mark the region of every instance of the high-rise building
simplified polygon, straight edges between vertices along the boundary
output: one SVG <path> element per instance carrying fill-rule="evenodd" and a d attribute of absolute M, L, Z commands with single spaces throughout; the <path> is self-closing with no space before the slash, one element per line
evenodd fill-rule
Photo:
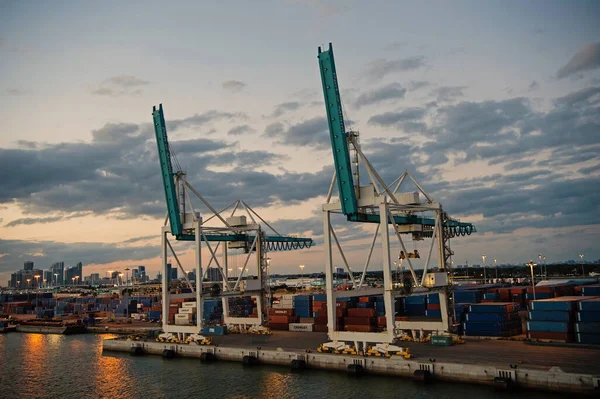
<path fill-rule="evenodd" d="M 65 281 L 64 268 L 64 262 L 55 262 L 51 267 L 50 269 L 52 273 L 52 281 L 54 285 L 64 285 Z"/>
<path fill-rule="evenodd" d="M 171 263 L 167 263 L 167 282 L 177 280 L 178 276 L 177 269 L 176 267 L 172 267 Z"/>
<path fill-rule="evenodd" d="M 146 276 L 146 271 L 145 266 L 141 265 L 138 267 L 139 278 L 140 282 L 145 282 L 147 281 Z"/>
<path fill-rule="evenodd" d="M 66 284 L 79 284 L 83 282 L 82 263 L 80 262 L 74 266 L 66 269 L 65 274 L 65 280 Z"/>
<path fill-rule="evenodd" d="M 22 270 L 33 270 L 34 264 L 34 262 L 32 261 L 25 261 L 24 264 L 24 269 Z"/>
<path fill-rule="evenodd" d="M 96 285 L 100 284 L 100 274 L 98 273 L 91 273 L 90 278 L 90 284 L 92 285 Z"/>
<path fill-rule="evenodd" d="M 136 268 L 134 268 L 131 270 L 132 274 L 132 281 L 137 282 L 139 281 L 139 270 Z"/>
<path fill-rule="evenodd" d="M 213 282 L 217 282 L 222 281 L 221 272 L 219 268 L 215 267 L 212 267 L 207 270 L 207 280 Z"/>

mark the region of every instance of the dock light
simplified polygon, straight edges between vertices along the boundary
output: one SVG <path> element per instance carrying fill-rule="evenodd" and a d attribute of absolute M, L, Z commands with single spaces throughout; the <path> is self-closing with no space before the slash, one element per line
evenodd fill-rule
<path fill-rule="evenodd" d="M 27 288 L 29 288 L 29 282 L 32 280 L 28 278 L 27 280 L 26 278 L 27 284 Z"/>
<path fill-rule="evenodd" d="M 54 273 L 55 279 L 55 286 L 57 286 L 57 278 L 59 274 L 58 273 Z"/>
<path fill-rule="evenodd" d="M 40 275 L 35 275 L 34 277 L 36 280 L 36 285 L 39 289 L 39 281 Z"/>
<path fill-rule="evenodd" d="M 579 254 L 580 260 L 581 260 L 582 276 L 585 276 L 584 270 L 584 266 L 583 262 L 584 254 Z"/>
<path fill-rule="evenodd" d="M 532 289 L 533 291 L 533 299 L 536 300 L 535 286 L 534 277 L 534 266 L 536 266 L 536 265 L 531 259 L 530 262 L 525 265 L 528 266 L 529 266 L 531 270 Z"/>

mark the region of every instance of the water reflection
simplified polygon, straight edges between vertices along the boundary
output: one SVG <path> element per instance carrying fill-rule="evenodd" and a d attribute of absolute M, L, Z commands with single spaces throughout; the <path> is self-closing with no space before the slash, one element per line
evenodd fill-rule
<path fill-rule="evenodd" d="M 25 334 L 21 352 L 22 356 L 22 363 L 25 367 L 25 372 L 28 381 L 26 385 L 22 387 L 29 395 L 36 397 L 42 397 L 44 394 L 44 378 L 40 378 L 46 374 L 45 368 L 50 366 L 48 359 L 49 353 L 46 349 L 46 337 L 42 334 Z"/>

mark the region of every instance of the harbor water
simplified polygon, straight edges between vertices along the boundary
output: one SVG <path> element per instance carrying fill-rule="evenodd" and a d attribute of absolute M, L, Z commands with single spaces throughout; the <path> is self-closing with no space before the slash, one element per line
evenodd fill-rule
<path fill-rule="evenodd" d="M 244 368 L 241 363 L 232 362 L 202 363 L 197 359 L 184 358 L 167 360 L 157 356 L 131 357 L 127 354 L 115 353 L 102 353 L 102 340 L 112 336 L 88 334 L 70 336 L 18 333 L 0 334 L 0 398 L 117 398 L 121 399 L 186 398 L 343 398 L 455 398 L 459 399 L 500 398 L 554 399 L 565 396 L 533 392 L 507 393 L 497 392 L 491 387 L 458 384 L 438 383 L 423 385 L 401 378 L 370 376 L 359 378 L 350 377 L 343 373 L 312 370 L 294 373 L 282 367 L 261 366 L 252 368 Z"/>

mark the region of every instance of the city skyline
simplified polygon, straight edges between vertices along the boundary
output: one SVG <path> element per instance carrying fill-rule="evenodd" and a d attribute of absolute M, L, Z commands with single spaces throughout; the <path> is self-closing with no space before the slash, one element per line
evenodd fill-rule
<path fill-rule="evenodd" d="M 426 4 L 301 1 L 270 4 L 235 3 L 227 13 L 215 5 L 140 6 L 107 1 L 97 5 L 12 3 L 2 6 L 0 33 L 0 71 L 5 78 L 0 86 L 0 114 L 4 133 L 0 138 L 0 277 L 4 282 L 26 259 L 42 264 L 83 262 L 92 271 L 122 270 L 133 264 L 143 264 L 153 271 L 159 271 L 159 234 L 166 210 L 151 123 L 151 107 L 163 102 L 171 141 L 193 185 L 218 209 L 241 197 L 281 232 L 314 237 L 316 246 L 308 250 L 271 254 L 274 269 L 293 274 L 304 263 L 307 272 L 323 271 L 322 223 L 319 207 L 324 202 L 331 179 L 332 161 L 316 57 L 317 45 L 334 44 L 343 101 L 351 127 L 360 129 L 363 149 L 387 183 L 408 169 L 451 216 L 476 224 L 479 233 L 451 240 L 455 263 L 479 262 L 482 252 L 513 263 L 535 259 L 540 251 L 549 259 L 599 259 L 600 220 L 596 190 L 599 182 L 600 74 L 600 5 L 595 2 L 538 2 L 499 4 L 461 1 L 446 9 L 443 2 Z M 342 217 L 334 222 L 347 255 L 362 264 L 372 226 L 344 224 Z M 184 243 L 175 244 L 186 269 L 193 268 L 193 255 Z M 160 35 L 146 21 L 158 18 L 165 21 Z M 112 29 L 104 31 L 106 14 L 111 16 Z M 427 243 L 415 243 L 414 248 L 425 254 Z M 376 251 L 372 262 L 381 262 L 381 254 Z M 219 41 L 210 39 L 219 31 Z"/>

